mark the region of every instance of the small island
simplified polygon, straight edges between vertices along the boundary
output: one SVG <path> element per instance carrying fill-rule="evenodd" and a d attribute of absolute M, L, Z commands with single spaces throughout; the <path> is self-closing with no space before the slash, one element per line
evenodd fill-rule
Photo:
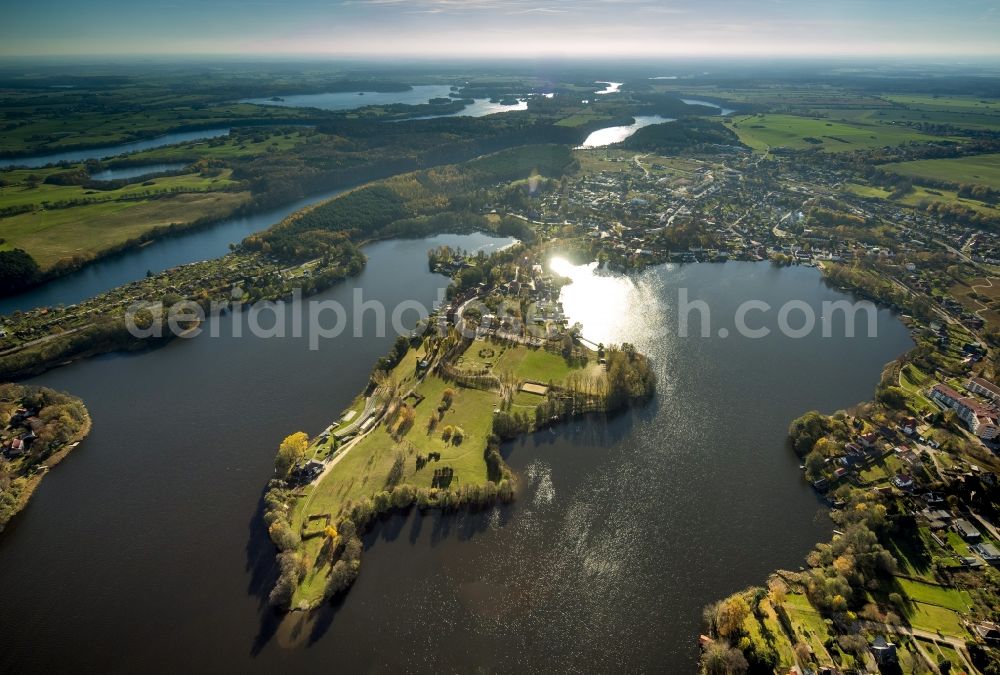
<path fill-rule="evenodd" d="M 66 457 L 90 431 L 91 419 L 85 406 L 79 399 L 44 387 L 31 387 L 14 384 L 1 384 L 0 389 L 0 486 L 0 533 L 11 518 L 23 509 L 47 472 Z"/>

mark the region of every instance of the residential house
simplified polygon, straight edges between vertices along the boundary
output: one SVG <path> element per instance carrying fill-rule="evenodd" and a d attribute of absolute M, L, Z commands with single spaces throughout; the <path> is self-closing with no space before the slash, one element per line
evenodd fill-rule
<path fill-rule="evenodd" d="M 880 635 L 875 637 L 870 647 L 873 656 L 877 664 L 882 665 L 891 665 L 897 663 L 896 645 L 886 640 L 883 636 Z"/>
<path fill-rule="evenodd" d="M 964 518 L 960 518 L 953 521 L 952 526 L 955 531 L 966 540 L 976 540 L 980 539 L 981 535 L 980 531 L 968 520 Z"/>
<path fill-rule="evenodd" d="M 992 564 L 1000 562 L 1000 551 L 992 542 L 981 542 L 973 545 L 971 548 L 984 558 L 983 559 Z"/>

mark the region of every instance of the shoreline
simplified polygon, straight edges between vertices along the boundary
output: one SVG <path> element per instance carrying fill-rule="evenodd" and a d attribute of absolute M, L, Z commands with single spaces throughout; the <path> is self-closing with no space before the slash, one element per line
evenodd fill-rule
<path fill-rule="evenodd" d="M 32 497 L 46 475 L 61 462 L 86 439 L 92 428 L 92 418 L 81 400 L 68 394 L 63 394 L 72 401 L 80 404 L 85 416 L 81 427 L 61 448 L 39 463 L 32 474 L 27 479 L 18 493 L 16 507 L 4 518 L 0 518 L 0 537 L 6 528 L 29 504 Z M 42 387 L 43 391 L 52 391 Z"/>
<path fill-rule="evenodd" d="M 377 363 L 363 392 L 323 433 L 310 439 L 302 432 L 287 437 L 278 450 L 275 475 L 265 489 L 263 519 L 276 550 L 281 573 L 269 597 L 271 604 L 285 611 L 309 611 L 349 591 L 360 572 L 363 548 L 359 537 L 383 517 L 415 507 L 422 513 L 437 508 L 444 512 L 478 510 L 514 500 L 517 480 L 498 451 L 501 443 L 589 414 L 608 414 L 647 402 L 655 393 L 656 379 L 647 358 L 629 346 L 588 349 L 578 334 L 565 332 L 555 341 L 530 339 L 513 332 L 491 332 L 473 324 L 462 314 L 475 296 L 453 296 L 452 309 L 428 320 L 431 330 L 416 339 L 399 337 L 392 351 Z M 503 365 L 519 362 L 530 352 L 551 365 L 515 375 Z M 343 469 L 340 485 L 350 476 L 347 494 L 327 487 L 337 484 L 336 468 L 359 453 L 366 464 Z M 514 256 L 502 250 L 490 256 L 492 270 L 507 274 Z M 515 403 L 514 396 L 531 395 L 531 404 Z M 505 298 L 499 280 L 492 290 Z M 489 367 L 477 366 L 475 359 L 488 359 Z M 560 377 L 545 375 L 558 366 Z M 549 282 L 536 275 L 535 281 L 547 287 Z M 431 479 L 427 465 L 438 467 Z M 435 412 L 432 407 L 439 395 L 442 399 Z M 480 299 L 491 292 L 479 290 Z M 389 472 L 383 484 L 382 470 Z"/>

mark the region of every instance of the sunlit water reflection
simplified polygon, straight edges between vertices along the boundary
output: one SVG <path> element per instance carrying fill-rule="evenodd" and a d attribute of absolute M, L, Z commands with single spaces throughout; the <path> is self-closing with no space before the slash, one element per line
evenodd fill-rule
<path fill-rule="evenodd" d="M 671 118 L 666 118 L 658 115 L 650 116 L 634 116 L 634 124 L 608 127 L 592 132 L 584 141 L 580 148 L 591 148 L 602 147 L 623 141 L 634 134 L 640 129 L 647 126 L 675 121 Z"/>

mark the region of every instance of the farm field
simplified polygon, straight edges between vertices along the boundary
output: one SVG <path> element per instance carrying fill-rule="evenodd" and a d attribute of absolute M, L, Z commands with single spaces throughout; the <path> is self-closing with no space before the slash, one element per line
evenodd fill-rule
<path fill-rule="evenodd" d="M 225 136 L 151 149 L 129 155 L 129 161 L 154 163 L 163 162 L 193 161 L 201 158 L 222 160 L 249 157 L 265 156 L 269 153 L 288 151 L 307 142 L 309 133 L 299 131 L 290 131 L 283 134 L 263 134 L 260 139 L 249 138 L 243 135 Z"/>
<path fill-rule="evenodd" d="M 745 144 L 757 150 L 779 147 L 795 149 L 820 148 L 826 151 L 834 152 L 889 145 L 896 145 L 910 141 L 931 140 L 936 137 L 903 127 L 866 123 L 848 123 L 819 118 L 780 114 L 763 114 L 734 118 L 731 127 Z"/>
<path fill-rule="evenodd" d="M 92 258 L 105 250 L 140 236 L 156 228 L 178 223 L 188 223 L 205 218 L 223 218 L 249 199 L 249 192 L 210 192 L 171 195 L 155 199 L 107 202 L 54 210 L 42 210 L 19 214 L 0 220 L 4 241 L 0 249 L 20 248 L 29 252 L 43 270 L 49 269 L 60 261 L 77 257 Z"/>
<path fill-rule="evenodd" d="M 231 179 L 232 169 L 220 169 L 217 174 L 204 174 L 194 172 L 180 175 L 159 177 L 140 182 L 134 182 L 113 190 L 99 190 L 77 185 L 34 184 L 30 177 L 44 174 L 28 170 L 11 171 L 3 176 L 7 185 L 0 186 L 0 209 L 32 205 L 41 206 L 69 202 L 101 202 L 134 199 L 157 193 L 209 191 L 222 190 L 238 184 Z M 50 170 L 44 173 L 55 173 Z"/>
<path fill-rule="evenodd" d="M 913 207 L 934 202 L 959 205 L 979 212 L 992 217 L 1000 217 L 1000 208 L 992 206 L 981 201 L 959 196 L 956 191 L 936 188 L 929 188 L 915 185 L 911 191 L 899 198 L 892 200 L 900 204 Z M 852 193 L 865 198 L 872 198 L 890 200 L 891 191 L 875 186 L 852 183 L 845 183 L 844 188 Z"/>
<path fill-rule="evenodd" d="M 921 160 L 881 165 L 882 168 L 904 176 L 961 183 L 973 184 L 1000 189 L 1000 153 L 988 154 L 942 159 Z"/>

